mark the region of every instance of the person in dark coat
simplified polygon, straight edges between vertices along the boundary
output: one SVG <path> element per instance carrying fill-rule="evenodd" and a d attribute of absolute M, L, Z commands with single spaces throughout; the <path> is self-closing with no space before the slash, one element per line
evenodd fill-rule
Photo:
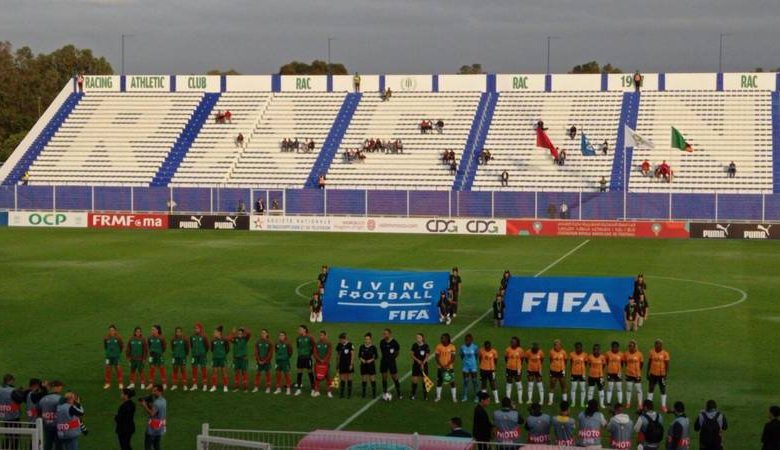
<path fill-rule="evenodd" d="M 476 450 L 487 450 L 492 437 L 493 426 L 486 408 L 490 403 L 490 397 L 487 392 L 482 391 L 478 393 L 478 403 L 475 407 L 474 412 L 472 432 L 474 440 L 480 443 L 475 446 Z"/>
<path fill-rule="evenodd" d="M 762 435 L 762 450 L 780 450 L 780 406 L 774 405 L 769 408 L 769 416 L 770 420 L 765 424 Z"/>
<path fill-rule="evenodd" d="M 121 450 L 132 450 L 131 442 L 132 436 L 135 432 L 135 422 L 134 418 L 136 407 L 132 400 L 135 393 L 134 389 L 123 388 L 121 396 L 123 401 L 118 410 L 114 418 L 116 424 L 115 431 L 118 437 L 119 444 Z"/>
<path fill-rule="evenodd" d="M 460 417 L 453 417 L 449 420 L 450 432 L 445 436 L 450 437 L 467 438 L 471 438 L 472 436 L 470 433 L 462 428 L 462 421 Z"/>

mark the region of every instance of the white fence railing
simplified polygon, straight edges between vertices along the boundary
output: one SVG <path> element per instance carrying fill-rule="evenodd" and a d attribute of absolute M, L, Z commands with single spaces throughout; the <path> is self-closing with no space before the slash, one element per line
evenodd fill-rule
<path fill-rule="evenodd" d="M 0 421 L 0 449 L 5 450 L 41 450 L 43 447 L 43 424 L 40 418 L 36 422 L 16 421 L 9 422 L 7 421 Z"/>

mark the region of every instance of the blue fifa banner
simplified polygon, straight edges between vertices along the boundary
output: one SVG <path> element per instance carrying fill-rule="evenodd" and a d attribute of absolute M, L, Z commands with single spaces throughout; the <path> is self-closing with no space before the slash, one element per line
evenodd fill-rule
<path fill-rule="evenodd" d="M 3 227 L 8 226 L 8 213 L 5 211 L 0 211 L 0 227 Z"/>
<path fill-rule="evenodd" d="M 323 322 L 388 323 L 439 323 L 439 318 L 437 304 L 440 292 L 448 288 L 449 278 L 448 272 L 427 272 L 385 271 L 339 268 L 330 268 L 325 285 L 325 293 L 323 301 Z"/>
<path fill-rule="evenodd" d="M 511 277 L 507 287 L 506 298 L 505 325 L 528 328 L 572 328 L 618 330 L 624 329 L 623 310 L 633 290 L 633 277 Z"/>

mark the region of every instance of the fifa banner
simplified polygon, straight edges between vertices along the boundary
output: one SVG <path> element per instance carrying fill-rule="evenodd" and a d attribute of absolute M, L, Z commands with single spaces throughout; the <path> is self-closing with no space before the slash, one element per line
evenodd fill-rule
<path fill-rule="evenodd" d="M 426 272 L 386 271 L 338 268 L 331 268 L 328 274 L 323 302 L 323 322 L 390 323 L 438 323 L 439 319 L 437 305 L 440 291 L 448 289 L 448 272 Z"/>
<path fill-rule="evenodd" d="M 620 330 L 624 329 L 623 316 L 623 309 L 633 291 L 633 277 L 511 277 L 506 293 L 505 325 L 526 328 L 575 328 Z"/>

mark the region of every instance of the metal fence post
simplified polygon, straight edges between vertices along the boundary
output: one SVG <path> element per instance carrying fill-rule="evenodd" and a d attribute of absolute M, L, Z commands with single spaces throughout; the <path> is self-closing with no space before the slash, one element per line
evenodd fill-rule
<path fill-rule="evenodd" d="M 250 215 L 254 212 L 254 191 L 251 187 L 249 190 L 250 203 L 249 204 L 248 211 Z"/>
<path fill-rule="evenodd" d="M 268 190 L 266 190 L 266 195 L 265 210 L 263 213 L 263 214 L 267 214 L 267 211 L 270 207 L 270 191 Z"/>
<path fill-rule="evenodd" d="M 415 432 L 412 437 L 412 447 L 414 450 L 418 450 L 419 448 L 419 434 L 416 432 Z"/>
<path fill-rule="evenodd" d="M 669 192 L 669 199 L 668 216 L 668 220 L 671 221 L 672 219 L 672 204 L 673 198 L 671 190 Z"/>
<path fill-rule="evenodd" d="M 134 187 L 131 186 L 130 189 L 130 193 L 131 213 L 133 213 L 135 208 L 134 201 Z"/>
<path fill-rule="evenodd" d="M 17 211 L 18 209 L 18 185 L 14 185 L 14 210 Z"/>
<path fill-rule="evenodd" d="M 495 195 L 495 191 L 491 191 L 491 218 L 495 218 L 495 201 L 494 197 Z"/>
<path fill-rule="evenodd" d="M 56 186 L 52 186 L 52 211 L 56 211 Z"/>
<path fill-rule="evenodd" d="M 534 194 L 534 219 L 537 219 L 538 217 L 538 191 L 535 191 Z"/>
<path fill-rule="evenodd" d="M 171 185 L 169 188 L 169 204 L 168 202 L 169 207 L 167 208 L 166 208 L 169 213 L 171 211 L 174 204 L 174 201 L 173 188 Z"/>
<path fill-rule="evenodd" d="M 283 215 L 287 215 L 286 210 L 287 206 L 286 201 L 286 193 L 287 189 L 285 188 L 282 190 L 283 198 L 282 197 L 283 202 L 282 209 Z"/>
<path fill-rule="evenodd" d="M 364 216 L 368 217 L 368 190 L 366 189 L 364 189 Z"/>
<path fill-rule="evenodd" d="M 761 195 L 762 199 L 762 206 L 761 221 L 764 222 L 765 220 L 765 206 L 766 194 L 764 193 Z"/>
<path fill-rule="evenodd" d="M 715 218 L 714 218 L 717 223 L 718 219 L 719 213 L 718 215 L 719 201 L 718 194 L 719 193 L 715 192 Z"/>
<path fill-rule="evenodd" d="M 406 216 L 407 218 L 410 217 L 410 192 L 408 189 L 406 192 Z"/>
<path fill-rule="evenodd" d="M 201 434 L 204 436 L 209 436 L 209 424 L 207 423 L 203 423 L 202 425 Z"/>
<path fill-rule="evenodd" d="M 323 215 L 326 216 L 327 216 L 327 190 L 323 190 Z"/>
<path fill-rule="evenodd" d="M 95 185 L 91 186 L 91 211 L 94 212 L 95 210 L 95 188 L 94 186 Z"/>
<path fill-rule="evenodd" d="M 580 222 L 582 219 L 582 192 L 580 189 L 578 199 L 578 215 Z"/>

